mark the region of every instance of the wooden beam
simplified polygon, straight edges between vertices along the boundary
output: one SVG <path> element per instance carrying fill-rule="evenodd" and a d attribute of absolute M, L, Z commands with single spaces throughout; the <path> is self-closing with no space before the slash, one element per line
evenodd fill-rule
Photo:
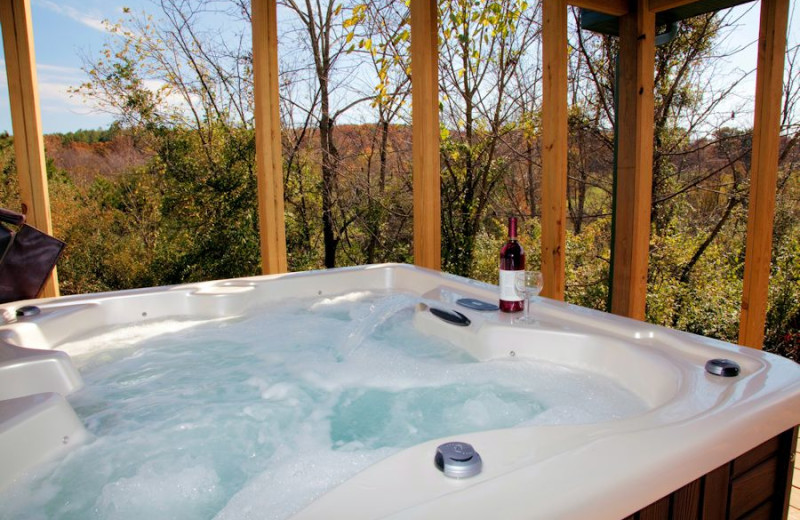
<path fill-rule="evenodd" d="M 569 0 L 568 3 L 573 6 L 583 8 L 602 13 L 615 16 L 621 16 L 627 14 L 629 10 L 628 0 Z"/>
<path fill-rule="evenodd" d="M 567 25 L 567 5 L 565 0 L 542 0 L 542 32 L 543 86 L 542 109 L 542 189 L 541 244 L 544 285 L 542 295 L 563 301 L 565 288 L 566 212 L 567 176 L 567 62 L 568 58 Z"/>
<path fill-rule="evenodd" d="M 52 234 L 52 226 L 40 110 L 30 6 L 29 0 L 0 0 L 0 23 L 2 29 L 14 142 L 15 158 L 19 182 L 22 210 L 29 224 L 48 234 Z M 43 288 L 41 296 L 48 297 L 59 296 L 57 272 L 54 268 Z"/>
<path fill-rule="evenodd" d="M 652 178 L 654 104 L 655 16 L 649 9 L 647 0 L 631 1 L 636 10 L 620 18 L 620 46 L 618 84 L 617 143 L 617 174 L 615 196 L 614 260 L 612 267 L 611 309 L 613 313 L 643 320 L 645 316 L 649 248 Z"/>
<path fill-rule="evenodd" d="M 281 150 L 281 127 L 279 111 L 279 92 L 276 0 L 252 0 L 252 25 L 254 92 L 254 113 L 256 140 L 256 154 L 260 239 L 263 274 L 287 272 L 287 258 L 285 232 L 283 178 Z"/>
<path fill-rule="evenodd" d="M 655 13 L 683 6 L 689 4 L 697 2 L 699 0 L 650 0 L 648 8 L 649 8 L 650 12 Z"/>
<path fill-rule="evenodd" d="M 750 180 L 750 191 L 742 304 L 740 319 L 739 343 L 754 348 L 762 348 L 763 344 L 768 298 L 778 160 L 782 86 L 789 4 L 789 0 L 762 0 L 757 65 L 755 109 Z"/>
<path fill-rule="evenodd" d="M 410 5 L 411 21 L 412 119 L 413 123 L 412 138 L 414 219 L 414 264 L 437 270 L 441 269 L 441 242 L 440 145 L 438 83 L 438 13 L 436 0 L 412 0 Z"/>

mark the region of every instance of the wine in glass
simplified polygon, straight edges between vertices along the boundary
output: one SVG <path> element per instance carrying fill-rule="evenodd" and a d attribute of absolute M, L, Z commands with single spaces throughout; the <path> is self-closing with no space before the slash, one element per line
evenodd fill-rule
<path fill-rule="evenodd" d="M 524 316 L 517 321 L 532 321 L 530 314 L 530 298 L 539 294 L 543 286 L 543 280 L 542 273 L 538 271 L 518 271 L 515 276 L 515 288 L 517 292 L 523 295 L 524 311 Z"/>

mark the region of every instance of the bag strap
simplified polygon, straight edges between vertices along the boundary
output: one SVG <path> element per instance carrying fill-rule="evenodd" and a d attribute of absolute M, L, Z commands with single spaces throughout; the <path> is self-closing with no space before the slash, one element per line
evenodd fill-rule
<path fill-rule="evenodd" d="M 20 226 L 24 224 L 26 219 L 25 215 L 20 213 L 15 212 L 4 208 L 0 208 L 0 221 L 6 222 L 15 225 Z"/>

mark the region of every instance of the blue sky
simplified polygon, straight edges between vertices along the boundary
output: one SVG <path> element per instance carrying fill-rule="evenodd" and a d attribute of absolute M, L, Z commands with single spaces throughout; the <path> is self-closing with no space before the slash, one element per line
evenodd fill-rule
<path fill-rule="evenodd" d="M 113 120 L 110 115 L 100 113 L 79 96 L 70 96 L 67 91 L 69 87 L 77 86 L 87 79 L 81 68 L 83 57 L 97 56 L 108 36 L 103 25 L 103 20 L 118 21 L 123 15 L 123 7 L 156 12 L 156 7 L 146 0 L 118 1 L 114 0 L 31 0 L 31 4 L 44 133 L 71 131 L 82 128 L 97 128 L 106 126 Z M 738 54 L 729 66 L 750 69 L 755 67 L 755 47 L 752 43 L 757 37 L 758 8 L 756 4 L 742 19 L 740 28 L 735 31 L 729 42 L 730 47 L 745 47 L 744 51 Z M 0 131 L 11 131 L 7 86 L 5 79 L 5 63 L 0 67 Z M 795 24 L 791 24 L 790 42 L 797 42 Z M 747 95 L 753 84 L 752 79 L 743 86 L 743 95 Z"/>
<path fill-rule="evenodd" d="M 102 23 L 103 19 L 116 20 L 122 16 L 122 6 L 133 4 L 108 0 L 31 0 L 31 6 L 43 128 L 46 133 L 107 126 L 112 120 L 110 116 L 98 113 L 80 99 L 69 95 L 66 90 L 87 80 L 81 68 L 83 56 L 92 56 L 98 53 L 107 37 Z M 7 84 L 5 74 L 5 60 L 0 68 L 0 131 L 11 131 Z"/>

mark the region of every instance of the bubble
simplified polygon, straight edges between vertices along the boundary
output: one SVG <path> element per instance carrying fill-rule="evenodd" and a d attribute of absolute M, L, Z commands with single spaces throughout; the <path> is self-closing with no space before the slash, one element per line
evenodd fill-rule
<path fill-rule="evenodd" d="M 68 398 L 95 439 L 0 494 L 0 518 L 237 518 L 287 518 L 311 501 L 368 466 L 404 448 L 433 438 L 475 431 L 538 424 L 593 422 L 644 412 L 645 404 L 620 386 L 600 376 L 516 356 L 480 363 L 457 346 L 419 334 L 410 323 L 417 298 L 402 294 L 380 294 L 360 292 L 264 306 L 247 315 L 230 319 L 205 321 L 170 319 L 96 333 L 63 346 L 77 361 L 87 386 Z"/>

